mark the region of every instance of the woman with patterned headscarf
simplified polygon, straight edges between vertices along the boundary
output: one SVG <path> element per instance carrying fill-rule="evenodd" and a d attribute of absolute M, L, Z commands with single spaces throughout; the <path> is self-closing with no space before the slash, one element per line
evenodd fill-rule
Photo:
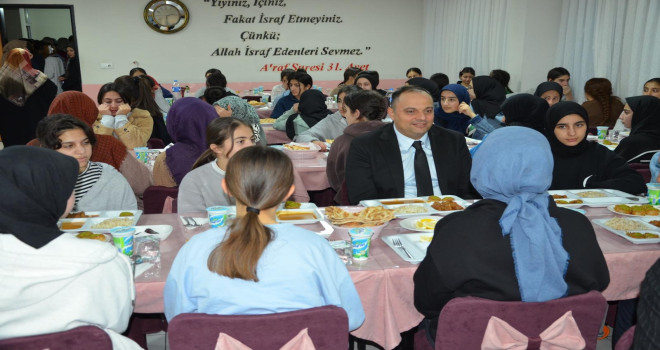
<path fill-rule="evenodd" d="M 6 59 L 0 69 L 0 134 L 5 147 L 13 145 L 24 145 L 35 137 L 35 132 L 37 124 L 46 114 L 50 104 L 57 94 L 57 87 L 48 78 L 45 74 L 33 68 L 30 62 L 32 55 L 28 50 L 17 48 L 9 51 Z"/>
<path fill-rule="evenodd" d="M 264 130 L 261 126 L 259 117 L 254 107 L 248 103 L 245 99 L 232 94 L 230 94 L 214 102 L 212 102 L 217 112 L 220 117 L 232 117 L 240 120 L 251 126 L 255 137 L 255 141 L 257 144 L 266 145 L 267 143 Z"/>

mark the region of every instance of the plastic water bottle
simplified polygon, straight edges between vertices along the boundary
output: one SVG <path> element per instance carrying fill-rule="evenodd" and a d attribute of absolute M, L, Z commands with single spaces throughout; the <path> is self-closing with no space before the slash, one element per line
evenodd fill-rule
<path fill-rule="evenodd" d="M 387 91 L 386 95 L 386 99 L 387 98 L 391 106 L 392 99 L 392 96 L 394 92 L 394 90 L 395 89 L 391 88 Z"/>
<path fill-rule="evenodd" d="M 181 90 L 181 86 L 179 85 L 178 80 L 174 80 L 172 87 L 172 92 L 173 100 L 175 101 L 182 98 Z"/>

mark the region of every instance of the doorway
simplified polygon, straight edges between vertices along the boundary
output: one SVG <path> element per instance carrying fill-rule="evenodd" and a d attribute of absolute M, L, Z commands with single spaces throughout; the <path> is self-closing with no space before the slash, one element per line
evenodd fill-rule
<path fill-rule="evenodd" d="M 62 38 L 68 39 L 71 37 L 76 38 L 76 34 L 73 5 L 48 5 L 2 4 L 0 7 L 0 46 L 4 46 L 9 41 L 22 38 L 26 39 L 41 40 L 45 37 L 50 37 L 55 39 Z"/>

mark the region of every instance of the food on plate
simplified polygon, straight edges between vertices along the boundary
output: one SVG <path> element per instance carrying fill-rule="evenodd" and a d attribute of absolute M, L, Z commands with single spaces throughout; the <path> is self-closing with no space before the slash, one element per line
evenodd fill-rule
<path fill-rule="evenodd" d="M 84 225 L 84 221 L 81 221 L 77 222 L 62 222 L 60 229 L 65 230 L 74 230 L 79 229 Z"/>
<path fill-rule="evenodd" d="M 603 144 L 606 145 L 618 145 L 618 143 L 612 143 L 609 139 L 608 141 L 607 139 L 603 141 Z"/>
<path fill-rule="evenodd" d="M 258 101 L 252 100 L 247 102 L 249 103 L 248 104 L 252 105 L 253 106 L 261 106 L 266 105 L 266 103 Z"/>
<path fill-rule="evenodd" d="M 334 139 L 326 139 L 325 142 L 331 145 L 332 145 L 332 144 L 334 141 Z"/>
<path fill-rule="evenodd" d="M 131 218 L 110 218 L 112 219 L 107 219 L 102 221 L 99 223 L 92 226 L 90 227 L 93 229 L 110 229 L 115 227 L 124 226 L 129 226 L 133 223 L 133 219 Z"/>
<path fill-rule="evenodd" d="M 582 204 L 583 202 L 582 200 L 578 199 L 574 200 L 555 200 L 556 204 Z"/>
<path fill-rule="evenodd" d="M 567 195 L 553 194 L 552 197 L 554 199 L 559 199 L 568 198 Z"/>
<path fill-rule="evenodd" d="M 276 213 L 279 220 L 286 221 L 310 220 L 313 220 L 318 218 L 313 211 L 289 211 L 283 210 Z"/>
<path fill-rule="evenodd" d="M 420 203 L 424 203 L 425 201 L 421 199 L 417 198 L 413 198 L 411 199 L 404 199 L 386 200 L 379 201 L 384 205 L 396 205 L 407 204 Z"/>
<path fill-rule="evenodd" d="M 618 204 L 620 205 L 615 205 L 613 210 L 618 213 L 641 216 L 655 216 L 660 215 L 660 210 L 656 208 L 649 204 L 641 205 L 635 205 L 631 206 L 622 204 Z"/>
<path fill-rule="evenodd" d="M 653 220 L 648 223 L 657 227 L 660 227 L 660 220 Z"/>
<path fill-rule="evenodd" d="M 579 196 L 585 198 L 599 198 L 606 197 L 608 196 L 604 193 L 599 191 L 584 191 L 576 193 Z"/>
<path fill-rule="evenodd" d="M 90 215 L 86 214 L 84 211 L 80 211 L 82 212 L 71 213 L 66 216 L 66 218 L 85 218 L 96 217 L 100 216 L 98 214 Z"/>
<path fill-rule="evenodd" d="M 262 118 L 264 119 L 260 119 L 260 124 L 274 124 L 276 121 L 276 119 L 272 118 Z"/>
<path fill-rule="evenodd" d="M 447 211 L 462 210 L 465 208 L 460 205 L 454 201 L 452 197 L 448 197 L 452 199 L 451 201 L 444 200 L 436 202 L 435 202 L 430 206 L 433 208 L 439 211 Z"/>
<path fill-rule="evenodd" d="M 122 212 L 118 215 L 121 217 L 128 217 L 133 216 L 135 215 L 131 212 Z"/>
<path fill-rule="evenodd" d="M 612 228 L 616 230 L 620 230 L 624 231 L 631 230 L 638 230 L 647 229 L 646 225 L 636 220 L 624 218 L 613 218 L 605 222 L 605 225 Z"/>
<path fill-rule="evenodd" d="M 284 207 L 284 209 L 298 209 L 301 207 L 301 203 L 293 201 L 286 201 Z"/>
<path fill-rule="evenodd" d="M 402 206 L 394 209 L 394 213 L 397 214 L 409 214 L 424 213 L 428 212 L 427 208 L 423 206 L 419 205 L 404 205 Z"/>
<path fill-rule="evenodd" d="M 641 239 L 659 238 L 660 236 L 660 235 L 648 232 L 640 233 L 642 232 L 626 232 L 626 235 L 632 238 Z"/>
<path fill-rule="evenodd" d="M 423 235 L 425 236 L 420 236 L 420 241 L 423 242 L 431 242 L 433 237 L 434 236 L 428 235 Z"/>
<path fill-rule="evenodd" d="M 311 150 L 311 148 L 307 146 L 294 145 L 290 144 L 287 144 L 283 145 L 284 148 L 290 150 L 295 150 L 299 151 L 303 150 L 307 150 L 307 151 Z"/>
<path fill-rule="evenodd" d="M 96 234 L 89 231 L 84 231 L 77 234 L 76 237 L 83 239 L 92 239 L 96 240 L 105 241 L 107 240 L 105 235 L 103 234 Z"/>
<path fill-rule="evenodd" d="M 381 206 L 365 208 L 359 212 L 349 212 L 338 207 L 330 206 L 332 207 L 327 207 L 325 211 L 326 215 L 332 224 L 337 226 L 356 227 L 362 227 L 379 226 L 395 218 L 394 214 L 394 210 L 386 209 Z"/>
<path fill-rule="evenodd" d="M 436 219 L 428 218 L 422 218 L 424 219 L 420 219 L 415 222 L 415 227 L 419 229 L 431 230 L 434 229 L 437 222 L 440 218 L 434 218 Z"/>
<path fill-rule="evenodd" d="M 427 202 L 431 202 L 438 201 L 442 200 L 442 198 L 438 196 L 432 195 L 427 198 Z M 452 197 L 448 197 L 446 198 L 450 198 Z"/>

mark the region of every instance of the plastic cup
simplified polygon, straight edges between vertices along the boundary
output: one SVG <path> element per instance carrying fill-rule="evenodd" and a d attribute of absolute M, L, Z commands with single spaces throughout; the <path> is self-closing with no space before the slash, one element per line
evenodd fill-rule
<path fill-rule="evenodd" d="M 598 140 L 604 140 L 607 138 L 607 134 L 609 127 L 607 126 L 597 126 L 597 130 Z"/>
<path fill-rule="evenodd" d="M 371 237 L 373 233 L 373 230 L 366 228 L 354 228 L 349 231 L 349 235 L 351 240 L 352 250 L 352 256 L 353 260 L 366 260 L 369 256 L 369 252 Z"/>
<path fill-rule="evenodd" d="M 114 244 L 118 249 L 122 253 L 130 257 L 133 253 L 134 247 L 134 238 L 135 228 L 127 226 L 122 226 L 120 227 L 116 227 L 110 230 L 111 236 L 112 234 Z"/>
<path fill-rule="evenodd" d="M 649 204 L 654 205 L 660 205 L 660 183 L 647 183 L 646 185 L 648 190 L 647 195 L 649 202 Z"/>
<path fill-rule="evenodd" d="M 133 149 L 136 154 L 136 157 L 137 159 L 145 164 L 147 163 L 147 157 L 148 147 L 137 147 Z"/>
<path fill-rule="evenodd" d="M 212 228 L 217 228 L 227 226 L 229 208 L 222 206 L 214 206 L 212 207 L 208 207 L 207 210 L 209 221 L 209 223 Z"/>

